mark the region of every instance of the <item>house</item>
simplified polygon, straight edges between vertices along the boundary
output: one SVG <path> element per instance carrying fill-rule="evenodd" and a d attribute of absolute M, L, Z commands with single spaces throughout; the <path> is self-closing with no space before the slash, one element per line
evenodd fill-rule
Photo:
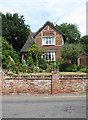
<path fill-rule="evenodd" d="M 61 56 L 60 51 L 64 44 L 64 42 L 65 36 L 53 25 L 54 24 L 48 21 L 42 26 L 44 27 L 42 27 L 35 33 L 31 33 L 29 37 L 28 38 L 28 39 L 21 50 L 22 58 L 22 60 L 26 60 L 25 55 L 28 51 L 26 50 L 29 49 L 31 45 L 36 42 L 38 44 L 39 48 L 45 48 L 47 50 L 47 54 L 42 54 L 42 58 L 43 58 L 48 61 L 54 61 L 55 63 L 56 59 L 57 58 Z"/>
<path fill-rule="evenodd" d="M 78 59 L 78 64 L 80 65 L 81 64 L 87 67 L 88 67 L 88 54 L 87 53 L 83 53 L 83 55 L 82 53 Z"/>

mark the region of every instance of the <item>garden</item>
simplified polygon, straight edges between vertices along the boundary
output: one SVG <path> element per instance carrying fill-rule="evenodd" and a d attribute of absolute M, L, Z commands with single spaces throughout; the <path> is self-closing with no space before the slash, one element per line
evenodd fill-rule
<path fill-rule="evenodd" d="M 61 57 L 56 59 L 56 62 L 52 61 L 46 61 L 42 58 L 41 57 L 42 53 L 48 54 L 46 53 L 48 52 L 44 49 L 40 49 L 36 43 L 32 45 L 28 50 L 28 54 L 26 54 L 26 61 L 16 62 L 14 60 L 10 55 L 9 57 L 9 61 L 7 66 L 7 70 L 9 75 L 22 74 L 26 75 L 29 74 L 41 74 L 39 75 L 46 74 L 50 74 L 52 70 L 57 70 L 59 69 L 60 74 L 66 74 L 67 71 L 69 73 L 70 71 L 70 74 L 77 73 L 77 74 L 88 73 L 88 69 L 83 65 L 78 65 L 76 61 L 74 56 L 73 55 L 71 59 L 71 56 L 69 60 L 69 57 L 67 60 L 66 57 L 64 58 Z M 63 56 L 64 47 L 61 52 Z M 71 60 L 73 60 L 74 58 L 74 61 Z"/>
<path fill-rule="evenodd" d="M 2 12 L 2 37 L 0 37 L 0 66 L 2 66 L 0 69 L 7 70 L 8 75 L 13 74 L 42 74 L 51 74 L 51 71 L 54 69 L 59 69 L 61 75 L 62 74 L 84 74 L 88 73 L 88 68 L 82 65 L 78 65 L 77 60 L 80 55 L 85 52 L 86 53 L 88 54 L 88 36 L 84 35 L 85 36 L 81 36 L 81 32 L 79 31 L 77 26 L 75 24 L 71 24 L 63 23 L 59 25 L 54 26 L 64 34 L 66 38 L 64 42 L 64 46 L 61 50 L 61 56 L 60 58 L 56 58 L 56 62 L 52 61 L 45 61 L 45 60 L 41 58 L 42 53 L 48 54 L 46 53 L 48 52 L 44 49 L 39 49 L 38 45 L 37 44 L 33 44 L 28 50 L 28 54 L 26 56 L 25 54 L 26 60 L 27 61 L 22 61 L 21 55 L 20 51 L 23 46 L 25 43 L 29 35 L 31 30 L 29 25 L 25 24 L 25 20 L 23 15 L 18 15 L 18 13 L 14 13 L 14 14 L 9 13 L 3 14 Z"/>

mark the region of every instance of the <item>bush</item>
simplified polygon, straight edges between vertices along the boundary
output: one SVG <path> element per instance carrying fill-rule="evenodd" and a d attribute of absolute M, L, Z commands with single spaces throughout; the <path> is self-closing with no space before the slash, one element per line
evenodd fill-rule
<path fill-rule="evenodd" d="M 84 68 L 82 68 L 78 71 L 88 73 L 88 69 Z"/>
<path fill-rule="evenodd" d="M 67 72 L 73 72 L 73 66 L 68 66 L 70 67 L 66 67 L 65 70 Z"/>
<path fill-rule="evenodd" d="M 86 69 L 85 73 L 88 73 L 88 69 Z"/>
<path fill-rule="evenodd" d="M 56 62 L 56 67 L 60 69 L 58 70 L 61 71 L 61 72 L 66 70 L 66 68 L 70 66 L 73 65 L 70 60 L 65 60 L 58 58 Z M 68 68 L 68 69 L 69 69 L 70 68 Z"/>
<path fill-rule="evenodd" d="M 38 66 L 34 66 L 33 69 L 33 73 L 39 72 L 39 67 Z"/>
<path fill-rule="evenodd" d="M 43 59 L 41 59 L 39 63 L 39 67 L 44 70 L 46 70 L 47 66 L 47 62 Z"/>
<path fill-rule="evenodd" d="M 79 65 L 77 65 L 77 71 L 78 71 L 83 68 L 87 68 L 83 65 L 81 64 Z"/>
<path fill-rule="evenodd" d="M 42 71 L 44 70 L 40 69 L 40 73 L 44 72 Z"/>

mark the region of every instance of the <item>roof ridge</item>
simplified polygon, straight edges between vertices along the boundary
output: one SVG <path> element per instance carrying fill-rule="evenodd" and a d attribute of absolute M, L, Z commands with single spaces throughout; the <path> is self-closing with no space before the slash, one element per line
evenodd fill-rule
<path fill-rule="evenodd" d="M 47 21 L 35 34 L 33 37 L 35 38 L 35 37 L 45 26 L 50 25 L 52 28 L 53 26 L 53 29 L 60 33 L 60 34 L 64 36 L 64 34 L 55 27 L 54 24 L 49 21 Z"/>

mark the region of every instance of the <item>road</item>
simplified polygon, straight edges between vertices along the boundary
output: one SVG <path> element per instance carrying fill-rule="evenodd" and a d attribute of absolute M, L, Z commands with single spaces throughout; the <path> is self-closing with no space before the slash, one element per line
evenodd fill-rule
<path fill-rule="evenodd" d="M 40 97 L 36 96 L 4 96 L 2 99 L 2 117 L 5 118 L 86 118 L 86 97 L 84 96 L 72 96 L 74 97 L 70 96 L 38 96 Z"/>

